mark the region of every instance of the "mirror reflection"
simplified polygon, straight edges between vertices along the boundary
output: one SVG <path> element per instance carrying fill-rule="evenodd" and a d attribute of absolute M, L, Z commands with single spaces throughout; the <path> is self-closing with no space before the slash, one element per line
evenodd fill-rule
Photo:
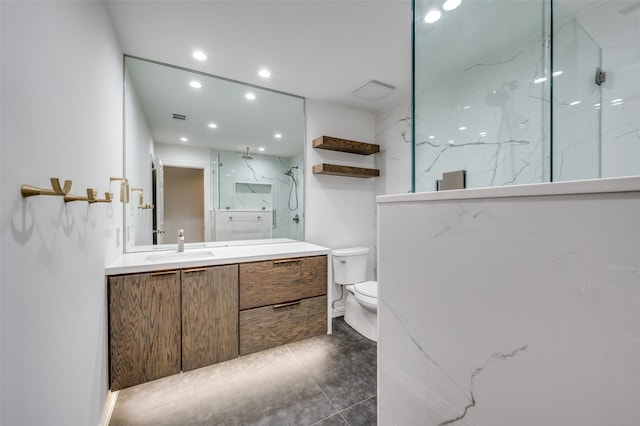
<path fill-rule="evenodd" d="M 303 208 L 304 102 L 302 98 L 143 59 L 125 56 L 125 174 L 131 189 L 130 202 L 125 205 L 126 251 L 142 251 L 176 246 L 179 229 L 184 230 L 185 243 L 192 246 L 207 242 L 242 244 L 281 238 L 304 240 Z"/>

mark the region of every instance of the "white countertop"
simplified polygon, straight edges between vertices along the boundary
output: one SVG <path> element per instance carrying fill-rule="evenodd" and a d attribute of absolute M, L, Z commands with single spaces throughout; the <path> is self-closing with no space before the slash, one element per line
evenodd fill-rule
<path fill-rule="evenodd" d="M 200 267 L 265 260 L 301 257 L 330 254 L 331 250 L 327 248 L 309 243 L 290 240 L 292 242 L 283 242 L 247 245 L 217 246 L 194 248 L 185 248 L 184 252 L 178 253 L 174 250 L 127 253 L 120 256 L 105 268 L 105 275 L 113 275 L 148 272 L 163 270 Z"/>
<path fill-rule="evenodd" d="M 640 176 L 611 178 L 557 182 L 518 185 L 482 188 L 474 188 L 433 192 L 414 193 L 378 196 L 376 200 L 378 204 L 401 202 L 442 201 L 448 200 L 479 199 L 565 195 L 597 194 L 631 192 L 640 192 Z"/>

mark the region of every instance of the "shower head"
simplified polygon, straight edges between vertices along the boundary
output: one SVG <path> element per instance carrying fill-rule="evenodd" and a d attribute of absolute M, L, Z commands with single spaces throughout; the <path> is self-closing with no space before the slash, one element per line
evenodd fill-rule
<path fill-rule="evenodd" d="M 292 166 L 288 171 L 284 172 L 285 175 L 293 177 L 293 173 L 292 170 L 294 169 L 298 169 L 298 166 Z"/>
<path fill-rule="evenodd" d="M 246 153 L 241 157 L 244 159 L 253 159 L 254 157 L 249 154 L 250 147 L 246 147 Z"/>

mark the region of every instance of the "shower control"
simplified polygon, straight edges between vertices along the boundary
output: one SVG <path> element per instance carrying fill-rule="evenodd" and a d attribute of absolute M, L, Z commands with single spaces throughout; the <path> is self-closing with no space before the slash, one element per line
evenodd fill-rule
<path fill-rule="evenodd" d="M 606 72 L 602 71 L 600 67 L 597 67 L 596 70 L 595 78 L 595 82 L 597 85 L 601 85 L 602 83 L 606 82 Z"/>

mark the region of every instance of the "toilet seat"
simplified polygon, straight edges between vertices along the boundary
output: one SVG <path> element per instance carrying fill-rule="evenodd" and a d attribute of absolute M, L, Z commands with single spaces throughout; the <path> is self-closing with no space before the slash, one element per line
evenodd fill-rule
<path fill-rule="evenodd" d="M 377 282 L 373 281 L 366 281 L 368 282 L 358 283 L 354 285 L 354 295 L 356 299 L 360 304 L 364 308 L 372 312 L 376 312 L 378 303 L 377 294 Z"/>
<path fill-rule="evenodd" d="M 377 281 L 366 281 L 361 283 L 356 283 L 354 287 L 356 291 L 362 295 L 373 298 L 377 298 Z"/>

